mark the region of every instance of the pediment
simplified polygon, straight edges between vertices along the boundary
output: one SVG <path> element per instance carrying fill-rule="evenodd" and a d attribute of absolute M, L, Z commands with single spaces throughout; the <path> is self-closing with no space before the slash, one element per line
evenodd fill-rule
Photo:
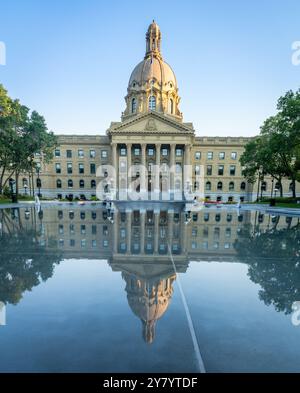
<path fill-rule="evenodd" d="M 186 135 L 194 134 L 194 131 L 190 123 L 189 126 L 184 123 L 177 122 L 177 121 L 163 115 L 158 114 L 154 113 L 147 113 L 149 114 L 140 115 L 119 123 L 112 123 L 110 129 L 108 130 L 108 134 L 150 134 L 188 134 Z"/>

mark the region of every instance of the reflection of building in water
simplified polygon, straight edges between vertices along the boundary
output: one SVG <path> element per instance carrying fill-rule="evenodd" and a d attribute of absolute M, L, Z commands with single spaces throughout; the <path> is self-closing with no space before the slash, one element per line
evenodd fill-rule
<path fill-rule="evenodd" d="M 237 209 L 224 209 L 208 208 L 198 211 L 191 212 L 188 220 L 182 204 L 167 204 L 159 209 L 159 205 L 140 208 L 132 204 L 121 206 L 115 212 L 112 220 L 106 210 L 98 206 L 79 206 L 75 204 L 73 206 L 67 205 L 45 209 L 42 215 L 38 215 L 33 208 L 27 209 L 18 209 L 0 210 L 0 232 L 16 233 L 23 229 L 28 230 L 32 228 L 36 231 L 37 238 L 41 245 L 50 248 L 57 247 L 64 253 L 65 257 L 78 257 L 111 259 L 114 255 L 127 261 L 141 262 L 140 256 L 143 256 L 143 261 L 152 260 L 153 255 L 159 256 L 159 262 L 169 261 L 169 247 L 178 261 L 201 260 L 227 256 L 233 257 L 237 254 L 234 245 L 240 234 L 242 229 L 250 225 L 255 232 L 263 232 L 269 229 L 280 229 L 295 225 L 298 221 L 298 217 L 280 216 L 274 216 L 253 211 L 241 211 L 239 214 Z"/>
<path fill-rule="evenodd" d="M 155 331 L 156 323 L 164 314 L 167 310 L 170 304 L 173 292 L 173 282 L 177 279 L 172 265 L 165 263 L 160 263 L 159 258 L 154 257 L 151 262 L 143 263 L 127 263 L 123 260 L 113 260 L 110 264 L 113 270 L 122 272 L 122 276 L 126 283 L 125 289 L 127 294 L 128 303 L 132 311 L 142 322 L 143 339 L 148 343 L 152 343 L 155 337 Z M 187 265 L 180 265 L 176 268 L 183 272 L 186 271 Z"/>
<path fill-rule="evenodd" d="M 64 205 L 43 210 L 43 214 L 37 214 L 34 209 L 24 209 L 0 210 L 0 240 L 5 241 L 5 235 L 10 234 L 11 248 L 14 252 L 22 237 L 24 244 L 37 244 L 40 259 L 44 258 L 42 252 L 50 262 L 47 277 L 51 276 L 55 263 L 61 260 L 60 255 L 65 258 L 107 259 L 113 271 L 121 272 L 126 285 L 128 303 L 132 311 L 142 322 L 144 340 L 149 344 L 154 340 L 156 323 L 166 312 L 170 304 L 173 292 L 173 284 L 176 278 L 173 261 L 177 272 L 186 272 L 189 261 L 234 261 L 247 263 L 249 267 L 249 277 L 255 282 L 259 283 L 266 293 L 265 298 L 270 302 L 277 303 L 279 309 L 288 309 L 287 304 L 291 304 L 289 295 L 285 302 L 282 300 L 290 287 L 290 281 L 286 279 L 284 264 L 276 264 L 276 256 L 299 259 L 298 237 L 292 232 L 299 224 L 299 217 L 271 216 L 262 212 L 240 211 L 232 209 L 207 208 L 197 211 L 185 212 L 185 204 L 136 205 L 132 203 L 121 205 L 110 215 L 108 210 L 95 205 Z M 275 284 L 284 289 L 284 295 L 274 299 L 273 288 Z M 18 302 L 22 293 L 22 287 L 19 294 L 14 293 L 8 298 L 8 302 Z M 29 270 L 24 256 L 24 273 Z M 37 263 L 36 274 L 40 274 L 41 265 Z M 55 251 L 59 251 L 59 256 L 51 261 Z M 298 289 L 298 282 L 295 278 L 294 288 Z M 29 254 L 36 250 L 31 246 Z M 24 231 L 29 235 L 24 238 Z M 19 280 L 17 272 L 14 277 Z M 257 256 L 258 263 L 254 264 Z M 270 262 L 274 259 L 274 266 Z"/>

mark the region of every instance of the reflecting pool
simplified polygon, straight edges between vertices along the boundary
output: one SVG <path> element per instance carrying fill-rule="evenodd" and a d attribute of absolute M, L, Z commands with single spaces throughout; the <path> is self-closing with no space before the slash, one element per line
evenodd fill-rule
<path fill-rule="evenodd" d="M 262 211 L 238 210 L 234 208 L 196 208 L 191 211 L 182 203 L 140 203 L 112 204 L 66 204 L 43 206 L 41 211 L 32 206 L 0 210 L 0 372 L 253 372 L 300 372 L 300 216 L 267 214 Z"/>

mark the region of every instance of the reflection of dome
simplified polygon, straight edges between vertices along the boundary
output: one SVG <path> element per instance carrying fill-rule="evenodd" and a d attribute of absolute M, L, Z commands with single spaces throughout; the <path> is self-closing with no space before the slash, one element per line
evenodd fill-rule
<path fill-rule="evenodd" d="M 178 95 L 177 81 L 174 73 L 170 66 L 162 59 L 161 50 L 161 32 L 157 24 L 154 21 L 149 27 L 146 36 L 146 53 L 144 59 L 134 69 L 130 77 L 127 91 L 128 93 L 125 99 L 127 104 L 126 109 L 123 114 L 123 119 L 128 117 L 153 111 L 165 114 L 172 117 L 173 119 L 181 121 L 182 117 L 178 107 L 180 99 Z"/>
<path fill-rule="evenodd" d="M 157 279 L 149 279 L 151 280 L 140 279 L 133 275 L 124 273 L 122 275 L 126 282 L 126 288 L 128 303 L 134 314 L 141 319 L 143 326 L 143 338 L 148 343 L 152 343 L 155 336 L 155 325 L 157 320 L 160 319 L 167 309 L 173 292 L 172 284 L 176 277 L 175 274 L 169 277 L 161 280 Z"/>

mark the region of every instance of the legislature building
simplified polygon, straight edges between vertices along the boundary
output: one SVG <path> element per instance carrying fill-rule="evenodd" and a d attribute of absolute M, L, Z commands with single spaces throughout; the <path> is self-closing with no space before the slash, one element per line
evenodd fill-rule
<path fill-rule="evenodd" d="M 87 198 L 112 199 L 127 199 L 130 193 L 134 194 L 133 199 L 180 200 L 191 199 L 195 197 L 227 202 L 236 201 L 255 201 L 258 191 L 258 184 L 248 184 L 242 175 L 240 160 L 245 144 L 251 139 L 246 137 L 218 137 L 196 136 L 193 124 L 185 122 L 179 106 L 180 99 L 176 76 L 171 67 L 164 61 L 161 50 L 161 32 L 157 24 L 153 21 L 146 34 L 146 52 L 143 60 L 136 66 L 131 74 L 125 99 L 126 106 L 119 122 L 112 122 L 105 135 L 58 135 L 59 144 L 54 153 L 54 160 L 49 164 L 44 164 L 41 160 L 39 173 L 34 175 L 33 184 L 38 188 L 42 196 L 61 199 Z M 265 178 L 259 190 L 266 196 L 280 187 L 270 178 Z M 292 191 L 290 181 L 283 180 L 283 195 L 290 196 Z M 24 176 L 20 181 L 20 192 L 25 192 L 30 180 Z"/>

